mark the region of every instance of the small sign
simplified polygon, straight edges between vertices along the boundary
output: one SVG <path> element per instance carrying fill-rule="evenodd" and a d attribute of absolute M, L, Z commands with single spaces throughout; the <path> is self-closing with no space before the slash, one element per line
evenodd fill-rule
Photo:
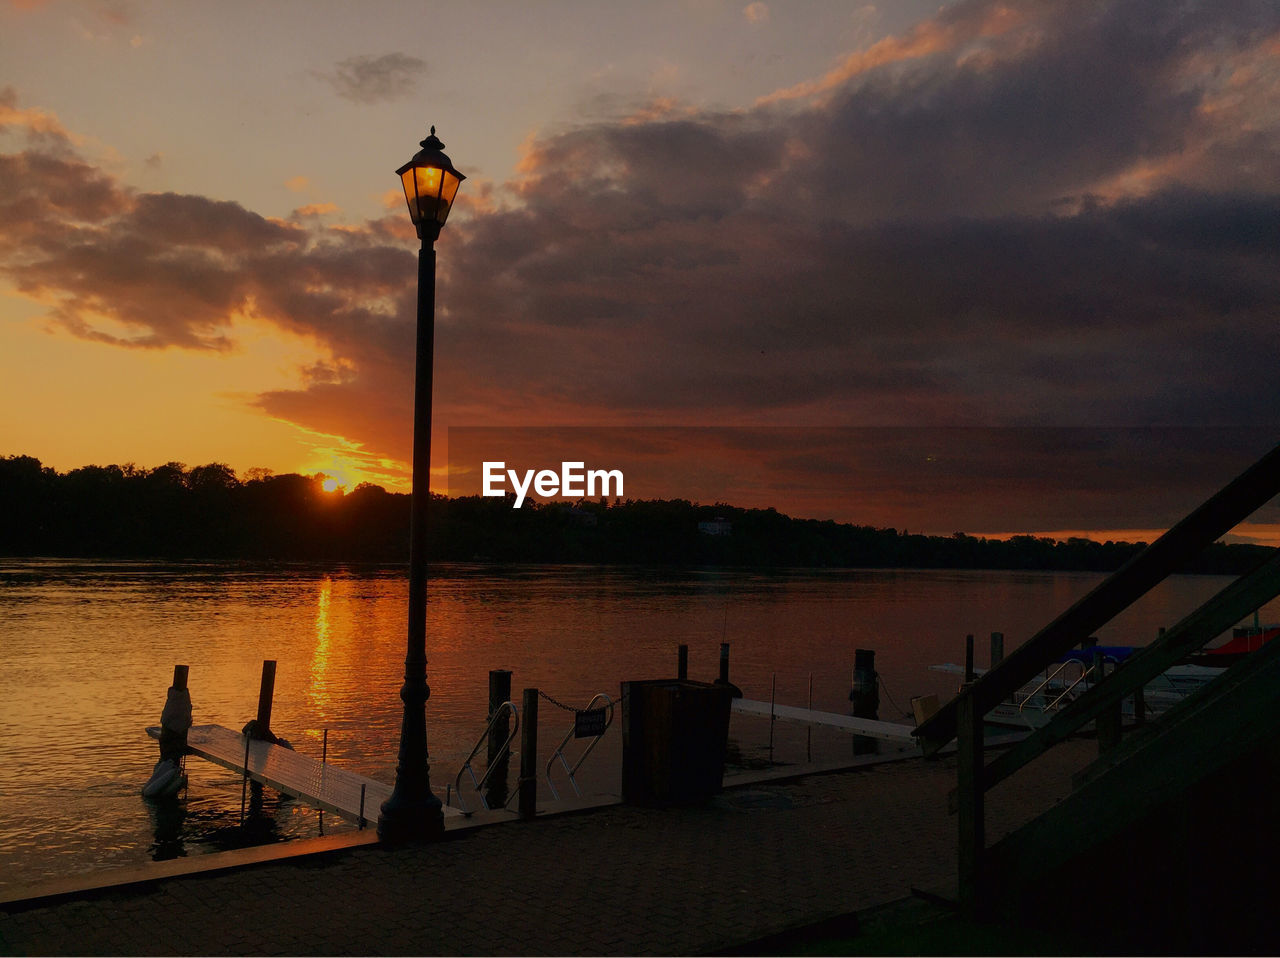
<path fill-rule="evenodd" d="M 605 708 L 575 711 L 575 738 L 595 737 L 604 734 L 607 726 Z"/>

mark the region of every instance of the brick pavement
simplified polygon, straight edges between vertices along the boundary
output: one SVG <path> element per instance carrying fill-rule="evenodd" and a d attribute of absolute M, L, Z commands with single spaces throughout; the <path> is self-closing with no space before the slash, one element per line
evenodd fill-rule
<path fill-rule="evenodd" d="M 0 950 L 7 954 L 698 954 L 740 945 L 778 932 L 905 897 L 913 887 L 945 887 L 955 876 L 955 823 L 945 810 L 946 793 L 955 783 L 954 758 L 928 762 L 916 759 L 794 781 L 730 789 L 703 808 L 657 809 L 620 806 L 461 833 L 433 845 L 389 849 L 375 845 L 92 892 L 41 906 L 0 906 Z M 1087 743 L 1055 750 L 987 796 L 990 840 L 1065 795 L 1070 771 L 1083 764 Z"/>

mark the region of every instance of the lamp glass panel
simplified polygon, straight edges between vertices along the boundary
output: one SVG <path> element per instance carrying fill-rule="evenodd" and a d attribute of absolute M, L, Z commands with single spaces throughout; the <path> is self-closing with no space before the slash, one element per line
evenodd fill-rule
<path fill-rule="evenodd" d="M 438 209 L 436 215 L 437 220 L 443 225 L 450 210 L 461 180 L 449 171 L 443 171 L 443 181 Z"/>

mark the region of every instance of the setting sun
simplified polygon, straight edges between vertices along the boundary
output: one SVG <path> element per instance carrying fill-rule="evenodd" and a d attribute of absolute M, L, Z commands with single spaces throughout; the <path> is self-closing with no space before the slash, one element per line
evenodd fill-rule
<path fill-rule="evenodd" d="M 338 491 L 341 487 L 338 479 L 331 477 L 323 479 L 322 486 L 323 490 L 330 493 Z"/>

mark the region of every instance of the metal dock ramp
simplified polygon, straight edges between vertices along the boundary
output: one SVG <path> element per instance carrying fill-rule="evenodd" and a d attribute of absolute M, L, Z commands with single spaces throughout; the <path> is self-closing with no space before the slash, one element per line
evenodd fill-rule
<path fill-rule="evenodd" d="M 241 775 L 246 774 L 246 755 L 248 777 L 314 807 L 338 814 L 358 824 L 376 822 L 381 805 L 391 795 L 392 786 L 357 774 L 262 740 L 249 740 L 246 752 L 246 737 L 240 733 L 218 725 L 192 726 L 186 738 L 189 753 L 211 761 Z M 145 730 L 153 738 L 158 739 L 160 728 L 152 725 Z M 462 816 L 458 810 L 444 807 L 445 817 Z"/>
<path fill-rule="evenodd" d="M 911 727 L 894 723 L 860 718 L 761 701 L 734 698 L 731 703 L 732 710 L 738 713 L 795 720 L 843 729 L 861 735 L 902 744 L 916 745 L 916 741 Z"/>

